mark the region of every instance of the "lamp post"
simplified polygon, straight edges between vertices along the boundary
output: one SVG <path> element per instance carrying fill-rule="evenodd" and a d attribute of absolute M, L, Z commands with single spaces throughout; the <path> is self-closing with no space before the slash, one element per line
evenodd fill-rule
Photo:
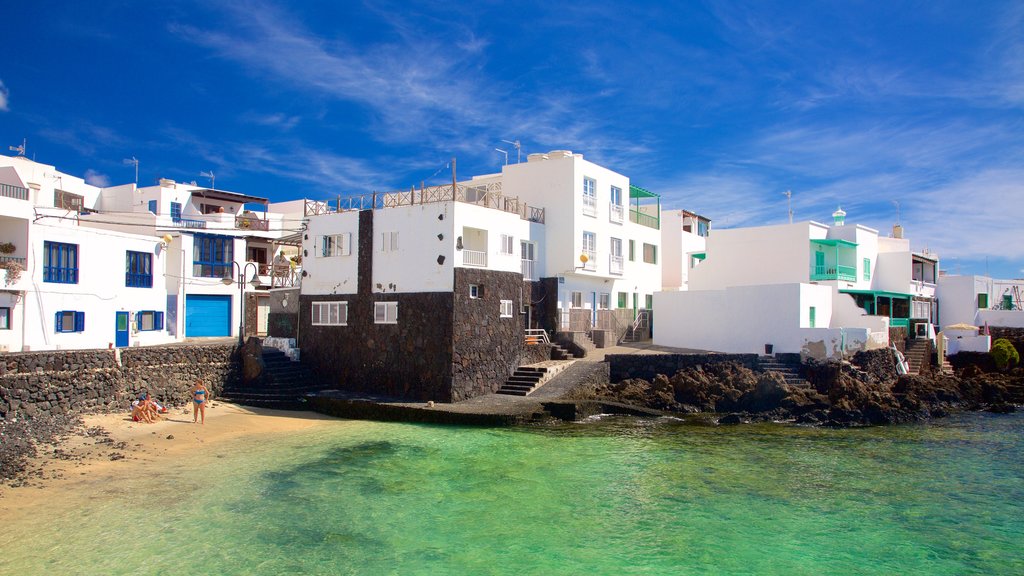
<path fill-rule="evenodd" d="M 239 346 L 244 345 L 244 322 L 245 312 L 244 301 L 245 273 L 251 265 L 254 269 L 249 284 L 255 289 L 262 285 L 258 275 L 258 266 L 256 262 L 248 262 L 243 266 L 232 260 L 233 270 L 238 272 L 237 280 L 240 296 L 239 301 L 240 305 L 239 320 Z M 226 286 L 229 286 L 236 281 L 231 277 L 224 277 L 221 282 Z"/>

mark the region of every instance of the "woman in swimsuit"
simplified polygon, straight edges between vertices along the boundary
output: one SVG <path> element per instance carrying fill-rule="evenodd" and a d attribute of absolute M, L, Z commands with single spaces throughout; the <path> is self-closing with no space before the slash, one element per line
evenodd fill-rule
<path fill-rule="evenodd" d="M 193 397 L 194 419 L 195 424 L 198 420 L 201 413 L 202 423 L 205 424 L 205 406 L 206 404 L 208 391 L 202 380 L 199 380 L 191 390 L 191 393 Z"/>

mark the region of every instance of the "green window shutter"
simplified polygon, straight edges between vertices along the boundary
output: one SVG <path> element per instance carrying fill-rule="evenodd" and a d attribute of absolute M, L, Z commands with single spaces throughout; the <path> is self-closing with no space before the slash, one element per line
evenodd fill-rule
<path fill-rule="evenodd" d="M 863 280 L 870 280 L 871 276 L 870 267 L 871 266 L 869 258 L 863 258 Z"/>
<path fill-rule="evenodd" d="M 816 327 L 816 308 L 812 306 L 809 309 L 809 325 L 812 329 Z"/>
<path fill-rule="evenodd" d="M 981 293 L 977 295 L 977 305 L 979 309 L 988 309 L 988 294 Z"/>

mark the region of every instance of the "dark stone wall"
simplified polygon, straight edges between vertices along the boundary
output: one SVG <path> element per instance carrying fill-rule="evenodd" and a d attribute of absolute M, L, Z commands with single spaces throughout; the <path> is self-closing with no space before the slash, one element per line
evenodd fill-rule
<path fill-rule="evenodd" d="M 532 283 L 532 302 L 534 302 L 532 316 L 535 324 L 553 334 L 557 331 L 559 325 L 558 306 L 558 277 L 549 277 Z"/>
<path fill-rule="evenodd" d="M 213 345 L 143 347 L 122 349 L 120 366 L 113 350 L 59 351 L 13 353 L 0 356 L 0 418 L 53 416 L 102 411 L 126 411 L 139 390 L 146 389 L 158 401 L 173 406 L 185 404 L 190 398 L 188 391 L 197 379 L 203 379 L 214 398 L 219 395 L 225 384 L 234 382 L 239 377 L 235 345 Z"/>
<path fill-rule="evenodd" d="M 297 314 L 277 312 L 270 312 L 268 315 L 268 336 L 286 338 L 297 338 L 297 325 L 298 319 Z"/>
<path fill-rule="evenodd" d="M 251 336 L 257 336 L 258 320 L 258 295 L 255 293 L 246 293 L 244 300 L 244 325 L 245 339 Z"/>
<path fill-rule="evenodd" d="M 906 353 L 906 341 L 908 337 L 908 329 L 901 327 L 889 327 L 889 336 L 890 344 L 895 345 L 901 353 Z"/>
<path fill-rule="evenodd" d="M 689 369 L 699 366 L 725 362 L 735 362 L 753 370 L 758 370 L 758 354 L 610 354 L 605 357 L 605 361 L 610 364 L 609 377 L 611 382 L 617 382 L 630 378 L 641 378 L 647 380 L 652 380 L 656 374 L 662 374 L 672 377 L 678 370 Z"/>
<path fill-rule="evenodd" d="M 524 353 L 523 320 L 520 313 L 522 297 L 525 289 L 521 274 L 470 268 L 456 268 L 454 276 L 454 309 L 452 329 L 452 400 L 457 401 L 496 391 L 519 365 Z M 511 300 L 513 304 L 513 317 L 500 318 L 500 300 Z M 469 284 L 474 284 L 483 287 L 482 298 L 469 298 Z"/>

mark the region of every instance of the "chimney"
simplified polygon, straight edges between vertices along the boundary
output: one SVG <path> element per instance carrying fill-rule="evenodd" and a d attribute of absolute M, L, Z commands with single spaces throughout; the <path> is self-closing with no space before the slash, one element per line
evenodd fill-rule
<path fill-rule="evenodd" d="M 834 221 L 834 226 L 844 226 L 845 222 L 845 218 L 847 213 L 843 211 L 841 207 L 837 207 L 839 208 L 832 214 Z"/>
<path fill-rule="evenodd" d="M 903 227 L 899 224 L 894 224 L 892 231 L 892 237 L 898 239 L 903 239 Z"/>

